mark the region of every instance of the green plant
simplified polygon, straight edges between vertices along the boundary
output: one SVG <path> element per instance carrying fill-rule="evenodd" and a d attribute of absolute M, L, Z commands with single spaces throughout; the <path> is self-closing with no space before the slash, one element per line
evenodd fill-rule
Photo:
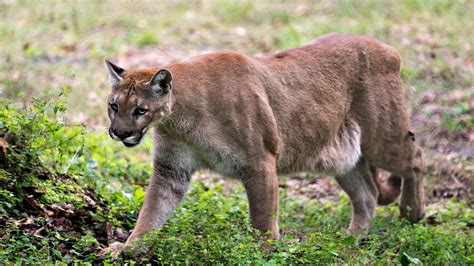
<path fill-rule="evenodd" d="M 0 134 L 8 144 L 7 157 L 0 168 L 0 196 L 5 199 L 0 202 L 0 230 L 2 236 L 0 240 L 0 261 L 5 262 L 36 263 L 47 261 L 57 261 L 72 262 L 78 260 L 95 261 L 99 249 L 105 245 L 112 236 L 107 233 L 107 226 L 121 227 L 125 231 L 131 228 L 134 217 L 142 202 L 144 194 L 140 187 L 134 186 L 119 192 L 102 185 L 107 182 L 89 182 L 100 175 L 102 170 L 91 165 L 91 159 L 85 155 L 91 153 L 89 138 L 86 144 L 87 134 L 82 126 L 65 124 L 62 119 L 66 104 L 64 98 L 68 88 L 63 88 L 56 97 L 50 94 L 34 99 L 31 105 L 23 106 L 0 99 Z M 126 194 L 134 190 L 133 197 L 116 198 L 117 192 Z M 111 200 L 113 204 L 105 204 Z"/>

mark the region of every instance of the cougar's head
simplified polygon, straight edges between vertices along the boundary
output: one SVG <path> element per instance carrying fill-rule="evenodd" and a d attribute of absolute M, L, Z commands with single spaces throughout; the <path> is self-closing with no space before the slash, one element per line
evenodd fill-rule
<path fill-rule="evenodd" d="M 123 142 L 124 146 L 131 147 L 138 145 L 148 129 L 158 122 L 164 116 L 170 113 L 171 103 L 172 76 L 169 70 L 165 69 L 151 70 L 135 70 L 127 71 L 120 67 L 115 65 L 107 60 L 105 60 L 105 66 L 109 76 L 109 80 L 112 84 L 112 90 L 108 98 L 108 115 L 111 121 L 111 125 L 109 129 L 109 134 L 114 140 Z"/>

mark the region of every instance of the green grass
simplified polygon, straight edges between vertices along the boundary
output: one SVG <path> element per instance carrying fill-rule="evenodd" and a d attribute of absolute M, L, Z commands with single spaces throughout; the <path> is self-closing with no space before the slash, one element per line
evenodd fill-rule
<path fill-rule="evenodd" d="M 298 46 L 325 33 L 336 31 L 370 35 L 395 47 L 402 55 L 402 75 L 412 113 L 420 115 L 423 122 L 414 125 L 417 131 L 430 137 L 432 132 L 440 133 L 424 143 L 427 156 L 439 150 L 438 144 L 448 143 L 449 150 L 469 145 L 467 137 L 474 129 L 471 106 L 474 80 L 474 27 L 472 17 L 474 6 L 473 1 L 375 1 L 242 1 L 220 0 L 144 2 L 128 1 L 81 1 L 65 2 L 49 1 L 0 1 L 0 133 L 7 128 L 21 136 L 27 149 L 15 154 L 15 173 L 0 170 L 0 247 L 0 263 L 105 262 L 96 256 L 99 249 L 133 227 L 144 196 L 144 187 L 151 172 L 151 138 L 132 152 L 110 140 L 105 131 L 107 121 L 105 100 L 110 88 L 101 61 L 107 57 L 127 67 L 159 65 L 210 50 L 235 50 L 248 54 L 266 53 Z M 368 238 L 357 240 L 346 234 L 345 229 L 350 219 L 350 204 L 343 194 L 334 203 L 300 199 L 290 196 L 286 188 L 281 190 L 280 213 L 282 240 L 266 242 L 254 238 L 255 233 L 249 225 L 245 195 L 242 186 L 228 187 L 198 176 L 193 182 L 189 193 L 163 228 L 150 234 L 136 249 L 149 249 L 143 256 L 120 256 L 120 262 L 236 264 L 391 263 L 446 263 L 473 264 L 473 207 L 463 200 L 450 200 L 427 206 L 429 218 L 415 225 L 399 219 L 397 205 L 378 208 Z M 71 203 L 76 210 L 85 210 L 87 220 L 80 231 L 58 231 L 48 227 L 49 217 L 28 215 L 23 209 L 27 197 L 18 191 L 30 191 L 45 208 L 56 203 Z M 109 223 L 114 236 L 105 241 L 89 228 L 92 222 L 98 224 Z M 92 210 L 83 196 L 86 188 L 92 188 L 101 207 Z M 62 91 L 68 96 L 52 101 L 32 100 L 44 92 L 50 96 Z M 438 108 L 425 108 L 421 103 L 425 93 L 433 93 L 436 97 L 428 103 Z M 40 239 L 29 228 L 28 221 L 45 228 Z M 473 160 L 463 159 L 455 162 L 467 167 Z M 435 166 L 426 177 L 441 175 Z M 49 180 L 32 165 L 50 174 Z M 7 110 L 4 99 L 12 101 Z M 73 177 L 63 182 L 62 175 Z"/>
<path fill-rule="evenodd" d="M 468 224 L 474 217 L 474 213 L 462 203 L 448 202 L 445 210 L 439 212 L 436 221 L 439 225 L 431 225 L 425 222 L 413 225 L 408 222 L 400 220 L 396 206 L 378 208 L 369 236 L 365 239 L 358 240 L 346 234 L 345 229 L 350 219 L 350 204 L 344 195 L 339 202 L 320 203 L 316 200 L 303 202 L 285 196 L 286 190 L 281 191 L 281 222 L 282 238 L 278 241 L 271 241 L 263 248 L 263 241 L 254 240 L 253 233 L 247 221 L 247 206 L 243 189 L 239 186 L 229 192 L 224 192 L 220 185 L 209 185 L 198 181 L 194 183 L 188 196 L 168 222 L 164 228 L 147 236 L 146 240 L 136 245 L 136 249 L 148 249 L 147 255 L 141 258 L 141 262 L 181 262 L 186 263 L 265 264 L 362 263 L 399 263 L 410 258 L 425 263 L 472 263 L 474 258 L 472 254 L 474 238 Z"/>

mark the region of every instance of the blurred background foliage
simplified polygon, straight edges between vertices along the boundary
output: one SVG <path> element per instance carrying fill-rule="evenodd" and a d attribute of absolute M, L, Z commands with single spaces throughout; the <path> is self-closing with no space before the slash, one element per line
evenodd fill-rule
<path fill-rule="evenodd" d="M 349 32 L 373 36 L 395 47 L 401 52 L 403 60 L 402 74 L 409 91 L 420 92 L 433 89 L 437 92 L 460 89 L 468 90 L 473 84 L 474 50 L 473 1 L 380 1 L 376 0 L 354 1 L 240 1 L 223 0 L 209 1 L 113 1 L 18 1 L 2 0 L 0 4 L 0 39 L 2 72 L 0 77 L 2 97 L 15 98 L 20 93 L 28 99 L 45 89 L 56 89 L 68 84 L 71 88 L 70 107 L 74 120 L 102 125 L 107 119 L 102 114 L 106 108 L 102 102 L 109 89 L 102 67 L 102 61 L 106 56 L 126 67 L 141 67 L 162 65 L 205 52 L 220 50 L 235 50 L 248 54 L 267 53 L 300 45 L 323 34 L 336 31 Z"/>

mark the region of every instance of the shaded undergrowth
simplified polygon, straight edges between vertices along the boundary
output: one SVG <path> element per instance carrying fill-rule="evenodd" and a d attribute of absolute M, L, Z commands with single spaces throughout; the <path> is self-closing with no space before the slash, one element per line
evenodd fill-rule
<path fill-rule="evenodd" d="M 113 157 L 108 149 L 101 149 L 99 140 L 93 136 L 87 136 L 82 126 L 65 124 L 61 117 L 66 108 L 61 96 L 68 90 L 63 87 L 59 96 L 46 95 L 33 101 L 31 106 L 23 106 L 0 99 L 0 199 L 0 262 L 13 262 L 36 263 L 48 261 L 57 261 L 72 262 L 78 260 L 96 260 L 99 249 L 114 240 L 123 241 L 132 227 L 138 209 L 144 194 L 140 187 L 132 186 L 125 190 L 108 189 L 106 184 L 114 180 L 113 175 L 121 175 L 128 163 L 123 163 L 114 167 Z M 104 161 L 108 165 L 109 173 L 101 172 Z"/>

